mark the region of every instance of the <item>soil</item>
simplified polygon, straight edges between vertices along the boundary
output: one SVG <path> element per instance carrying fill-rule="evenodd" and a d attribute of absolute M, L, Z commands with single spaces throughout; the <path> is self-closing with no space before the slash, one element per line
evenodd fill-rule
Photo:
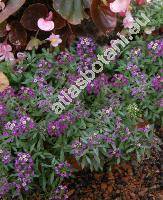
<path fill-rule="evenodd" d="M 114 166 L 112 171 L 108 173 L 108 165 L 105 166 L 105 172 L 97 173 L 93 173 L 89 171 L 82 171 L 77 174 L 76 175 L 75 179 L 71 179 L 68 184 L 69 188 L 69 192 L 68 194 L 70 200 L 163 200 L 163 186 L 161 178 L 161 160 L 160 153 L 153 152 L 151 159 L 145 159 L 142 163 L 138 164 L 133 160 L 132 162 Z"/>

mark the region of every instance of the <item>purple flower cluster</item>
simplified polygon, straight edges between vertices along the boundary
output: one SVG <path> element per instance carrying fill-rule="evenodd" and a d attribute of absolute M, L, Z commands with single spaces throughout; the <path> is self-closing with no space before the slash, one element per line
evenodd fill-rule
<path fill-rule="evenodd" d="M 159 91 L 163 89 L 163 77 L 162 77 L 159 75 L 155 76 L 152 80 L 152 84 L 153 88 L 157 91 Z"/>
<path fill-rule="evenodd" d="M 49 135 L 54 136 L 59 136 L 63 134 L 67 129 L 69 125 L 74 123 L 76 121 L 76 117 L 72 114 L 74 113 L 68 112 L 63 114 L 62 114 L 59 119 L 51 122 L 49 122 L 48 127 L 48 131 Z"/>
<path fill-rule="evenodd" d="M 85 117 L 89 115 L 89 113 L 82 108 L 77 107 L 72 111 L 70 111 L 61 115 L 57 120 L 49 122 L 48 125 L 48 129 L 47 127 L 49 135 L 58 137 L 59 136 L 63 134 L 64 134 L 64 132 L 68 129 L 69 125 L 70 125 L 74 124 L 77 120 L 83 118 L 81 117 Z"/>
<path fill-rule="evenodd" d="M 135 58 L 140 58 L 142 55 L 142 50 L 139 48 L 135 48 L 131 50 L 131 54 L 130 54 L 132 62 L 133 60 L 134 62 Z"/>
<path fill-rule="evenodd" d="M 34 172 L 33 168 L 34 164 L 33 160 L 30 154 L 28 153 L 23 153 L 21 152 L 17 154 L 17 157 L 15 161 L 15 170 L 17 173 L 18 178 L 18 182 L 15 182 L 15 185 L 18 191 L 22 189 L 28 190 L 28 187 L 32 180 L 32 176 L 34 176 Z"/>
<path fill-rule="evenodd" d="M 128 79 L 122 74 L 115 74 L 111 80 L 111 85 L 114 87 L 122 87 L 128 84 Z"/>
<path fill-rule="evenodd" d="M 11 157 L 11 153 L 9 151 L 5 150 L 0 150 L 0 157 L 2 161 L 3 164 L 6 165 L 10 163 L 12 159 Z"/>
<path fill-rule="evenodd" d="M 100 136 L 103 136 L 97 133 L 93 133 L 92 135 L 88 137 L 87 143 L 87 147 L 93 149 L 95 146 L 100 144 L 100 140 L 103 138 Z"/>
<path fill-rule="evenodd" d="M 158 100 L 157 104 L 159 107 L 163 107 L 163 98 L 162 98 Z"/>
<path fill-rule="evenodd" d="M 8 122 L 4 125 L 3 136 L 19 136 L 28 132 L 35 128 L 35 124 L 33 120 L 29 117 L 25 115 L 21 116 L 20 117 L 20 118 L 16 120 L 14 120 L 10 122 Z"/>
<path fill-rule="evenodd" d="M 10 86 L 7 88 L 2 92 L 0 92 L 0 99 L 3 101 L 7 101 L 8 99 L 16 96 L 15 93 L 14 89 Z"/>
<path fill-rule="evenodd" d="M 81 141 L 77 140 L 75 140 L 72 144 L 71 146 L 72 150 L 72 154 L 76 157 L 78 157 L 82 156 L 87 147 L 87 145 Z"/>
<path fill-rule="evenodd" d="M 145 133 L 148 133 L 151 129 L 150 125 L 145 125 L 147 126 L 138 128 L 138 131 Z"/>
<path fill-rule="evenodd" d="M 86 54 L 94 56 L 95 51 L 96 49 L 96 45 L 93 39 L 89 37 L 90 38 L 86 37 L 80 37 L 78 42 L 77 45 L 76 49 L 77 51 L 77 55 L 82 56 L 84 56 Z"/>
<path fill-rule="evenodd" d="M 63 163 L 59 163 L 55 168 L 55 173 L 59 176 L 63 178 L 68 178 L 72 176 L 72 170 L 71 165 L 67 162 L 61 162 Z"/>
<path fill-rule="evenodd" d="M 37 85 L 35 86 L 37 86 L 40 93 L 43 93 L 47 95 L 47 96 L 51 95 L 50 96 L 53 94 L 54 90 L 54 88 L 50 85 L 48 84 L 44 77 L 40 76 L 36 76 L 33 80 L 33 83 Z"/>
<path fill-rule="evenodd" d="M 147 81 L 147 77 L 145 73 L 141 72 L 139 67 L 138 66 L 133 64 L 129 64 L 127 67 L 127 70 L 130 71 L 131 75 L 131 95 L 137 98 L 138 99 L 143 99 L 146 95 Z"/>
<path fill-rule="evenodd" d="M 87 70 L 91 70 L 93 62 L 95 61 L 95 58 L 94 57 L 90 57 L 90 55 L 85 55 L 82 57 L 80 57 L 80 60 L 77 64 L 77 71 L 79 75 L 81 71 L 82 71 L 82 72 Z"/>
<path fill-rule="evenodd" d="M 28 100 L 32 98 L 35 98 L 35 93 L 33 89 L 31 88 L 26 87 L 22 86 L 19 91 L 18 94 L 20 100 Z"/>
<path fill-rule="evenodd" d="M 21 65 L 18 65 L 14 66 L 14 72 L 18 74 L 23 74 L 21 73 L 25 72 L 26 68 L 26 66 Z"/>
<path fill-rule="evenodd" d="M 63 51 L 65 52 L 62 52 L 58 55 L 56 59 L 57 63 L 61 65 L 65 65 L 70 63 L 74 61 L 75 59 L 73 55 L 72 56 L 69 52 Z"/>
<path fill-rule="evenodd" d="M 158 39 L 160 40 L 151 41 L 147 46 L 148 50 L 150 50 L 150 53 L 154 54 L 158 57 L 159 57 L 163 56 L 163 39 Z"/>
<path fill-rule="evenodd" d="M 36 76 L 33 80 L 32 82 L 38 86 L 41 91 L 45 84 L 46 85 L 47 84 L 46 80 L 44 80 L 46 79 L 40 76 Z"/>
<path fill-rule="evenodd" d="M 103 73 L 101 74 L 93 81 L 87 85 L 86 89 L 88 93 L 89 94 L 95 93 L 93 94 L 98 95 L 102 88 L 108 85 L 109 84 L 108 77 L 106 74 Z"/>
<path fill-rule="evenodd" d="M 76 48 L 77 54 L 80 58 L 80 59 L 77 65 L 77 72 L 80 73 L 80 71 L 84 71 L 90 69 L 91 69 L 91 67 L 96 57 L 95 51 L 96 49 L 96 45 L 92 38 L 84 37 L 80 37 Z"/>
<path fill-rule="evenodd" d="M 112 157 L 120 158 L 122 154 L 121 150 L 118 148 L 114 148 L 116 149 L 109 149 L 108 154 L 109 158 L 114 158 Z"/>
<path fill-rule="evenodd" d="M 39 100 L 37 104 L 38 108 L 45 112 L 49 112 L 50 111 L 52 106 L 52 102 L 50 100 L 46 99 L 42 100 Z"/>
<path fill-rule="evenodd" d="M 49 200 L 67 200 L 68 198 L 68 194 L 67 196 L 68 190 L 67 186 L 61 185 L 59 185 L 55 190 L 54 192 L 53 190 L 53 193 Z"/>
<path fill-rule="evenodd" d="M 58 137 L 63 134 L 68 127 L 68 125 L 63 121 L 59 119 L 60 120 L 53 121 L 48 123 L 48 134 L 52 136 Z"/>
<path fill-rule="evenodd" d="M 68 77 L 68 82 L 71 84 L 75 84 L 76 81 L 78 81 L 76 80 L 80 78 L 80 75 L 68 74 L 67 79 Z"/>
<path fill-rule="evenodd" d="M 43 75 L 44 76 L 48 75 L 50 71 L 52 68 L 52 63 L 49 62 L 44 59 L 43 59 L 39 60 L 39 62 L 37 64 L 37 66 L 38 68 L 36 73 L 40 75 L 41 77 Z"/>
<path fill-rule="evenodd" d="M 9 191 L 11 187 L 10 184 L 7 179 L 3 177 L 3 178 L 0 179 L 0 199 L 4 199 L 3 198 Z"/>
<path fill-rule="evenodd" d="M 2 103 L 0 103 L 0 117 L 6 116 L 7 115 L 7 111 L 6 106 Z"/>

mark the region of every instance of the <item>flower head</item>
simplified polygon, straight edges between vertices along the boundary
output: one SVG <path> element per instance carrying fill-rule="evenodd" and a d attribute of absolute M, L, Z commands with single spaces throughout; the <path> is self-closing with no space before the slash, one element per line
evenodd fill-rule
<path fill-rule="evenodd" d="M 48 17 L 44 19 L 45 18 L 40 18 L 37 23 L 38 26 L 41 30 L 46 31 L 52 31 L 54 28 L 54 22 L 52 20 L 53 15 L 52 12 L 49 12 L 49 13 Z"/>
<path fill-rule="evenodd" d="M 132 13 L 128 11 L 126 14 L 125 19 L 124 17 L 123 22 L 124 28 L 132 28 L 133 26 L 134 20 L 131 14 Z"/>
<path fill-rule="evenodd" d="M 126 12 L 126 11 L 128 8 L 131 0 L 116 0 L 112 3 L 110 3 L 110 7 L 111 11 L 115 13 Z"/>
<path fill-rule="evenodd" d="M 0 61 L 4 61 L 3 60 L 7 61 L 11 61 L 15 60 L 14 55 L 11 51 L 12 51 L 12 49 L 11 45 L 1 43 L 0 46 Z"/>
<path fill-rule="evenodd" d="M 4 196 L 8 193 L 10 189 L 10 185 L 8 181 L 5 177 L 4 177 L 0 179 L 0 197 L 2 200 Z"/>
<path fill-rule="evenodd" d="M 72 169 L 70 164 L 66 162 L 61 162 L 63 163 L 59 163 L 55 168 L 55 171 L 57 175 L 64 178 L 68 178 L 68 177 L 72 176 Z"/>
<path fill-rule="evenodd" d="M 31 181 L 33 174 L 34 176 L 34 171 L 33 169 L 34 163 L 32 158 L 30 154 L 28 153 L 19 152 L 15 161 L 15 170 L 17 173 L 18 178 L 18 182 L 15 183 L 15 185 L 18 191 L 19 190 L 22 188 L 26 190 L 28 190 L 28 185 L 31 183 L 32 179 Z"/>
<path fill-rule="evenodd" d="M 45 39 L 49 41 L 50 41 L 52 46 L 55 47 L 57 47 L 61 42 L 62 44 L 62 40 L 59 35 L 56 35 L 52 33 L 49 37 L 50 38 Z"/>
<path fill-rule="evenodd" d="M 59 185 L 53 192 L 53 193 L 49 200 L 68 200 L 68 194 L 67 196 L 68 190 L 67 186 L 63 185 Z"/>

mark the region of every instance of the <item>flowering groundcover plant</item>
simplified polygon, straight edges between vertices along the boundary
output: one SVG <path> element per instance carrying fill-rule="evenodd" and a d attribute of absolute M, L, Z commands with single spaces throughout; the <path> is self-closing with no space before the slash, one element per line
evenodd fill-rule
<path fill-rule="evenodd" d="M 0 182 L 0 197 L 11 199 L 24 197 L 31 198 L 27 195 L 33 194 L 37 190 L 47 199 L 68 199 L 67 189 L 63 182 L 68 178 L 74 175 L 75 170 L 71 164 L 71 158 L 75 158 L 82 168 L 94 170 L 102 170 L 105 163 L 109 162 L 111 167 L 114 164 L 135 159 L 139 162 L 150 155 L 152 149 L 159 150 L 159 141 L 155 134 L 156 131 L 155 126 L 161 126 L 162 96 L 161 92 L 162 88 L 162 71 L 163 41 L 161 38 L 155 39 L 144 42 L 139 38 L 128 46 L 117 59 L 110 64 L 104 66 L 104 71 L 91 83 L 87 87 L 66 109 L 60 116 L 56 115 L 52 109 L 52 105 L 56 100 L 59 92 L 65 91 L 79 76 L 79 72 L 90 68 L 99 53 L 103 54 L 103 48 L 97 45 L 92 38 L 81 37 L 67 50 L 61 53 L 58 48 L 52 53 L 45 49 L 41 54 L 36 54 L 33 50 L 32 54 L 27 54 L 27 58 L 16 65 L 12 67 L 8 62 L 1 63 L 0 70 L 8 77 L 10 85 L 0 92 L 0 166 L 1 173 Z M 140 126 L 141 122 L 146 125 Z"/>

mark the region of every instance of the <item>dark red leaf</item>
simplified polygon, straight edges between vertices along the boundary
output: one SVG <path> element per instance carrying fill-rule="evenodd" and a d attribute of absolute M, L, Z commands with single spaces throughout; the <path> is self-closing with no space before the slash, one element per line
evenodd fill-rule
<path fill-rule="evenodd" d="M 75 37 L 75 36 L 73 32 L 70 25 L 68 23 L 65 27 L 59 30 L 56 30 L 56 34 L 59 34 L 61 36 L 62 40 L 62 42 L 60 46 L 61 50 L 65 50 L 63 49 L 70 47 L 71 44 Z"/>
<path fill-rule="evenodd" d="M 9 40 L 13 45 L 20 46 L 25 46 L 27 41 L 27 33 L 25 29 L 24 29 L 20 23 L 15 21 L 16 22 L 12 22 L 10 25 L 11 27 L 11 31 L 9 33 Z"/>
<path fill-rule="evenodd" d="M 48 9 L 47 8 L 44 4 L 36 3 L 37 4 L 33 4 L 28 7 L 25 11 L 21 19 L 21 21 L 20 21 L 24 28 L 26 28 L 28 30 L 33 31 L 37 31 L 38 29 L 37 22 L 39 18 L 43 18 L 47 17 L 48 13 Z"/>
<path fill-rule="evenodd" d="M 56 12 L 54 10 L 53 14 L 53 18 L 55 26 L 55 29 L 60 29 L 66 26 L 66 20 L 65 20 L 60 16 L 62 15 L 60 15 Z"/>
<path fill-rule="evenodd" d="M 101 0 L 92 0 L 91 9 L 91 15 L 92 19 L 96 25 L 101 31 L 105 33 L 105 34 L 110 32 L 115 28 L 117 23 L 117 19 L 115 13 L 111 12 L 110 8 L 109 7 L 109 3 L 113 2 L 110 0 L 107 6 L 104 4 L 103 4 Z"/>

